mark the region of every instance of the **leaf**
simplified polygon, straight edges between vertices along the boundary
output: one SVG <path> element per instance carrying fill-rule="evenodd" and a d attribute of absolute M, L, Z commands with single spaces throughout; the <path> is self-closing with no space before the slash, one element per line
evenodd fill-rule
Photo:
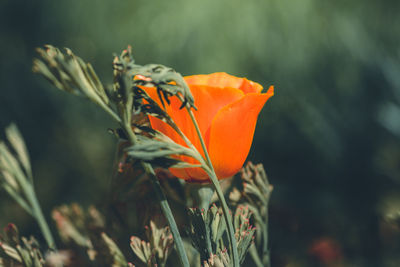
<path fill-rule="evenodd" d="M 22 188 L 32 187 L 33 180 L 29 158 L 25 144 L 20 133 L 15 125 L 13 124 L 6 128 L 6 136 L 8 139 L 10 146 L 9 148 L 5 142 L 0 141 L 0 186 L 24 209 L 30 214 L 32 215 L 32 209 L 24 194 Z"/>
<path fill-rule="evenodd" d="M 64 54 L 57 48 L 46 44 L 45 49 L 37 48 L 37 51 L 40 56 L 40 59 L 35 59 L 33 63 L 33 71 L 42 75 L 54 85 L 61 90 L 77 95 L 82 95 L 101 105 L 101 104 L 108 105 L 109 103 L 109 99 L 104 88 L 104 87 L 90 64 L 85 62 L 74 54 L 70 49 L 66 48 Z"/>
<path fill-rule="evenodd" d="M 15 151 L 22 166 L 28 175 L 28 177 L 32 178 L 32 174 L 30 162 L 29 157 L 26 146 L 23 140 L 22 136 L 20 132 L 15 124 L 11 124 L 5 129 L 6 136 L 12 147 Z"/>
<path fill-rule="evenodd" d="M 32 237 L 28 240 L 27 238 L 23 237 L 19 238 L 17 227 L 13 224 L 8 224 L 6 228 L 4 229 L 6 238 L 5 242 L 0 242 L 0 260 L 2 259 L 6 266 L 20 266 L 20 264 L 27 267 L 40 267 L 44 266 L 44 260 L 39 248 L 38 242 Z"/>
<path fill-rule="evenodd" d="M 250 246 L 253 240 L 254 233 L 256 228 L 250 225 L 250 219 L 252 215 L 250 211 L 248 206 L 240 205 L 236 208 L 234 217 L 235 237 L 237 241 L 237 244 L 240 262 L 241 264 L 244 260 Z"/>
<path fill-rule="evenodd" d="M 139 237 L 133 236 L 132 235 L 130 245 L 132 250 L 139 259 L 144 263 L 148 263 L 151 259 L 151 252 L 150 243 L 145 241 L 142 241 Z"/>
<path fill-rule="evenodd" d="M 142 240 L 138 237 L 134 236 L 131 237 L 131 246 L 132 250 L 139 259 L 148 266 L 165 266 L 172 247 L 174 242 L 172 235 L 168 226 L 164 226 L 163 222 L 156 216 L 156 219 L 150 221 L 150 226 L 146 226 L 146 235 L 149 242 Z"/>
<path fill-rule="evenodd" d="M 194 99 L 192 94 L 182 75 L 171 68 L 158 64 L 149 64 L 144 66 L 136 65 L 131 69 L 129 73 L 133 78 L 136 85 L 147 87 L 155 87 L 157 88 L 160 100 L 163 105 L 165 100 L 168 104 L 170 103 L 169 96 L 176 96 L 180 98 L 182 102 L 181 108 L 186 106 L 196 108 L 194 104 Z"/>
<path fill-rule="evenodd" d="M 204 267 L 229 267 L 233 265 L 230 262 L 229 256 L 226 250 L 227 249 L 225 249 L 216 254 L 211 254 L 210 258 L 206 261 L 204 261 Z"/>
<path fill-rule="evenodd" d="M 26 182 L 25 179 L 26 178 L 20 167 L 18 161 L 10 151 L 7 147 L 4 142 L 0 142 L 0 179 L 3 179 L 4 182 L 8 184 L 13 188 L 15 192 L 20 192 L 20 183 Z"/>
<path fill-rule="evenodd" d="M 22 262 L 22 260 L 16 249 L 9 245 L 0 242 L 0 258 L 10 258 L 10 260 L 14 260 L 18 262 Z"/>
<path fill-rule="evenodd" d="M 86 250 L 90 261 L 96 261 L 96 263 L 101 265 L 118 267 L 127 266 L 128 264 L 123 254 L 114 241 L 104 232 L 105 224 L 103 216 L 93 207 L 89 207 L 88 210 L 84 210 L 76 204 L 69 205 L 71 206 L 64 205 L 53 210 L 52 216 L 56 223 L 57 228 L 63 241 L 68 244 L 74 244 Z"/>
<path fill-rule="evenodd" d="M 194 208 L 188 209 L 188 213 L 190 220 L 190 224 L 189 235 L 191 238 L 193 246 L 200 252 L 200 257 L 202 262 L 208 260 L 211 255 L 218 253 L 226 248 L 222 244 L 227 241 L 226 230 L 227 230 L 226 226 L 225 221 L 222 217 L 222 209 L 213 204 L 208 211 L 201 210 Z"/>
<path fill-rule="evenodd" d="M 101 232 L 101 236 L 104 243 L 108 249 L 109 256 L 112 258 L 112 262 L 111 266 L 116 267 L 123 267 L 127 266 L 127 262 L 124 256 L 118 247 L 113 240 L 109 237 L 103 232 L 102 234 Z"/>
<path fill-rule="evenodd" d="M 158 163 L 158 165 L 165 167 L 169 167 L 177 165 L 179 167 L 186 167 L 190 166 L 193 167 L 193 165 L 189 165 L 182 162 L 182 163 L 177 159 L 171 156 L 183 155 L 195 158 L 198 156 L 190 149 L 174 142 L 168 137 L 158 132 L 154 138 L 150 138 L 145 136 L 137 135 L 138 143 L 125 149 L 125 150 L 130 157 L 152 163 Z"/>

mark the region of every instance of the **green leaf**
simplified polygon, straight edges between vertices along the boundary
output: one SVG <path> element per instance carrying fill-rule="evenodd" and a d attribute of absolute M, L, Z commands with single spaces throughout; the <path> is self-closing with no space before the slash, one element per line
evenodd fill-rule
<path fill-rule="evenodd" d="M 6 136 L 12 147 L 15 151 L 20 162 L 25 171 L 30 178 L 32 178 L 32 172 L 29 157 L 26 146 L 23 140 L 22 136 L 20 132 L 15 124 L 11 124 L 5 129 Z"/>
<path fill-rule="evenodd" d="M 136 65 L 128 71 L 132 78 L 139 77 L 136 79 L 134 79 L 134 84 L 146 87 L 155 87 L 157 88 L 160 100 L 164 106 L 164 101 L 170 104 L 169 96 L 176 96 L 181 98 L 182 104 L 181 108 L 186 106 L 196 108 L 194 104 L 194 99 L 190 89 L 183 78 L 182 75 L 171 68 L 163 65 L 157 64 L 149 64 L 144 66 Z"/>
<path fill-rule="evenodd" d="M 64 54 L 57 48 L 50 45 L 46 45 L 45 49 L 39 48 L 37 50 L 41 58 L 39 59 L 35 59 L 33 63 L 33 71 L 42 75 L 54 85 L 58 88 L 62 90 L 73 94 L 86 96 L 93 101 L 99 104 L 103 104 L 108 105 L 109 99 L 101 82 L 90 64 L 85 62 L 74 54 L 71 50 L 66 48 Z"/>
<path fill-rule="evenodd" d="M 44 263 L 44 260 L 39 248 L 38 242 L 32 237 L 29 240 L 24 237 L 19 238 L 17 227 L 13 224 L 9 224 L 4 230 L 7 238 L 6 238 L 5 242 L 0 242 L 0 261 L 2 258 L 5 263 L 5 266 L 20 266 L 21 264 L 26 267 L 42 267 Z"/>
<path fill-rule="evenodd" d="M 180 167 L 197 166 L 195 165 L 188 165 L 179 161 L 179 160 L 170 156 L 183 155 L 195 158 L 198 156 L 192 150 L 176 143 L 166 136 L 158 132 L 157 133 L 155 138 L 150 138 L 145 136 L 137 135 L 138 143 L 125 149 L 125 150 L 130 157 L 152 163 L 159 163 L 157 164 L 164 167 L 168 167 L 175 166 Z"/>
<path fill-rule="evenodd" d="M 118 247 L 113 240 L 109 237 L 103 232 L 101 235 L 102 239 L 104 243 L 108 249 L 109 256 L 113 258 L 111 267 L 123 267 L 127 266 L 127 262 L 124 256 Z"/>

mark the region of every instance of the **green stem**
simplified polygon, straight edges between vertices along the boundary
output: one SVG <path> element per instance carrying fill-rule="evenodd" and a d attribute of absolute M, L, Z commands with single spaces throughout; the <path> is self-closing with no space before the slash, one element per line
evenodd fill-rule
<path fill-rule="evenodd" d="M 18 204 L 30 215 L 33 216 L 31 209 L 31 208 L 23 198 L 24 197 L 20 196 L 17 192 L 15 192 L 13 188 L 12 188 L 7 184 L 3 184 L 1 185 Z"/>
<path fill-rule="evenodd" d="M 228 207 L 217 177 L 214 172 L 210 172 L 212 173 L 209 173 L 210 178 L 215 187 L 217 195 L 221 202 L 224 216 L 226 222 L 228 227 L 228 235 L 229 237 L 233 261 L 235 267 L 239 267 L 239 260 L 237 246 L 236 242 L 235 233 L 232 222 L 229 208 Z"/>
<path fill-rule="evenodd" d="M 47 244 L 50 249 L 56 249 L 56 246 L 50 230 L 48 225 L 45 219 L 39 203 L 36 197 L 36 195 L 33 186 L 33 185 L 28 184 L 24 189 L 27 198 L 31 205 L 32 209 L 32 213 L 33 215 L 36 219 L 45 239 Z"/>
<path fill-rule="evenodd" d="M 158 199 L 159 199 L 161 208 L 165 216 L 170 227 L 171 233 L 172 233 L 182 266 L 189 267 L 189 263 L 184 246 L 183 242 L 173 215 L 167 200 L 161 188 L 158 178 L 156 176 L 152 167 L 149 163 L 142 162 L 142 165 L 146 172 L 149 175 Z"/>
<path fill-rule="evenodd" d="M 253 244 L 252 244 L 249 249 L 249 252 L 254 262 L 257 267 L 265 267 L 260 258 L 258 254 L 256 246 Z"/>
<path fill-rule="evenodd" d="M 151 164 L 141 161 L 141 164 L 146 173 L 149 175 L 150 179 L 164 215 L 166 218 L 173 236 L 179 257 L 182 266 L 186 267 L 190 267 L 189 261 L 184 248 L 183 242 L 173 215 L 165 195 L 162 190 L 158 179 Z M 132 145 L 137 144 L 137 139 L 131 128 L 131 126 L 127 124 L 124 124 L 123 127 L 128 137 L 128 138 Z"/>
<path fill-rule="evenodd" d="M 266 214 L 264 220 L 265 220 L 263 224 L 263 253 L 262 258 L 263 256 L 263 262 L 266 267 L 269 267 L 270 265 L 270 256 L 268 246 L 268 225 L 269 217 L 268 213 L 269 195 L 265 204 L 266 210 Z"/>
<path fill-rule="evenodd" d="M 189 108 L 187 106 L 187 110 L 194 125 L 198 136 L 200 140 L 203 151 L 209 168 L 210 168 L 212 172 L 215 172 L 210 158 L 208 152 L 203 138 L 201 134 L 200 129 L 197 122 L 196 118 L 194 116 L 193 111 Z"/>
<path fill-rule="evenodd" d="M 167 200 L 162 190 L 159 182 L 151 165 L 151 164 L 141 161 L 141 164 L 145 171 L 149 176 L 157 197 L 160 203 L 161 208 L 163 213 L 166 218 L 173 236 L 181 264 L 185 267 L 190 267 L 188 259 L 178 228 Z M 127 136 L 130 143 L 133 145 L 137 143 L 137 138 L 132 129 L 130 124 L 131 120 L 131 116 L 132 102 L 133 100 L 131 92 L 127 91 L 128 96 L 126 105 L 119 106 L 119 114 L 122 115 L 122 119 L 116 114 L 105 104 L 99 103 L 102 108 L 108 113 L 120 124 Z"/>
<path fill-rule="evenodd" d="M 270 265 L 270 260 L 268 246 L 268 208 L 267 211 L 266 219 L 263 225 L 263 261 L 265 265 L 265 266 L 269 267 Z M 267 205 L 266 207 L 268 207 Z M 267 204 L 268 206 L 268 203 Z"/>
<path fill-rule="evenodd" d="M 49 248 L 56 250 L 55 243 L 48 225 L 45 219 L 42 211 L 36 196 L 33 183 L 30 182 L 24 175 L 19 168 L 14 174 L 24 194 L 29 205 L 22 205 L 23 208 L 27 209 L 28 213 L 30 213 L 36 220 Z M 28 206 L 32 207 L 28 212 Z M 20 201 L 16 201 L 20 204 L 23 203 Z"/>
<path fill-rule="evenodd" d="M 97 104 L 101 107 L 115 120 L 119 123 L 121 123 L 121 120 L 115 112 L 108 106 L 103 102 L 101 101 L 96 101 Z"/>
<path fill-rule="evenodd" d="M 228 235 L 230 243 L 230 249 L 232 254 L 232 258 L 234 267 L 239 267 L 239 260 L 237 247 L 234 230 L 231 217 L 230 212 L 228 207 L 224 196 L 219 182 L 214 169 L 205 144 L 198 125 L 193 113 L 191 109 L 187 106 L 187 110 L 195 127 L 196 131 L 201 143 L 202 148 L 208 164 L 208 168 L 202 168 L 206 171 L 216 190 L 217 195 L 221 203 L 224 216 L 226 223 L 228 227 Z"/>

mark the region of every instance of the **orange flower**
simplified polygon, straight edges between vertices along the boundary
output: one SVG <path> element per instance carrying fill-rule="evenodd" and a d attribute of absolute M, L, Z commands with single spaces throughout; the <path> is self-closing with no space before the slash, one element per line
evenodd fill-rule
<path fill-rule="evenodd" d="M 214 74 L 188 76 L 184 78 L 191 90 L 198 110 L 193 112 L 197 121 L 218 179 L 222 179 L 232 176 L 240 170 L 250 150 L 258 115 L 265 103 L 273 94 L 273 86 L 270 87 L 267 93 L 261 93 L 262 86 L 245 78 L 239 78 L 223 73 L 212 73 Z M 171 97 L 171 104 L 166 106 L 166 110 L 187 137 L 203 155 L 201 144 L 189 115 L 185 109 L 180 109 L 181 104 L 176 97 Z M 200 168 L 170 168 L 171 172 L 179 178 L 194 182 L 204 182 L 209 181 L 208 175 Z M 150 122 L 153 128 L 165 134 L 177 143 L 185 145 L 183 140 L 169 125 L 154 117 L 150 117 Z M 160 104 L 155 88 L 148 88 L 146 93 Z M 192 164 L 199 164 L 195 159 L 179 155 L 179 159 Z"/>

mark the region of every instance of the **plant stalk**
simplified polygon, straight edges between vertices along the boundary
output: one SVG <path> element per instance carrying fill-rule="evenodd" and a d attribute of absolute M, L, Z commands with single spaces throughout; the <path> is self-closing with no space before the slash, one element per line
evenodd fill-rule
<path fill-rule="evenodd" d="M 254 262 L 257 267 L 264 267 L 262 266 L 266 267 L 262 262 L 258 254 L 256 246 L 253 244 L 252 244 L 249 249 L 249 252 Z"/>
<path fill-rule="evenodd" d="M 214 169 L 202 136 L 197 122 L 192 111 L 189 107 L 186 107 L 188 112 L 195 127 L 198 136 L 200 140 L 201 144 L 208 166 L 208 168 L 203 168 L 207 173 L 215 188 L 218 197 L 221 203 L 225 221 L 228 227 L 228 235 L 230 243 L 230 249 L 232 257 L 234 267 L 239 267 L 239 260 L 237 246 L 235 236 L 235 232 L 233 226 L 229 208 L 228 207 L 224 196 L 219 182 Z"/>
<path fill-rule="evenodd" d="M 149 175 L 150 179 L 164 215 L 166 218 L 173 236 L 179 257 L 182 266 L 186 267 L 190 267 L 189 261 L 185 251 L 183 242 L 173 215 L 165 195 L 162 190 L 158 179 L 151 164 L 141 161 L 141 164 L 146 173 Z M 131 126 L 128 124 L 122 124 L 124 130 L 128 137 L 128 139 L 133 146 L 136 142 L 137 144 L 137 139 L 135 135 L 132 130 Z"/>
<path fill-rule="evenodd" d="M 22 199 L 15 198 L 18 203 L 30 214 L 35 218 L 44 237 L 49 248 L 55 250 L 56 250 L 56 246 L 52 235 L 44 216 L 39 203 L 36 196 L 33 183 L 25 177 L 21 171 L 16 171 L 15 176 L 25 196 L 28 203 L 24 203 Z"/>
<path fill-rule="evenodd" d="M 178 228 L 167 200 L 161 188 L 161 186 L 155 174 L 153 167 L 148 163 L 141 161 L 141 164 L 144 170 L 148 175 L 152 184 L 157 197 L 160 203 L 161 208 L 163 213 L 166 218 L 175 242 L 176 247 L 179 257 L 182 266 L 186 267 L 190 267 L 187 255 Z M 133 97 L 132 93 L 125 87 L 126 92 L 125 93 L 127 96 L 125 105 L 118 106 L 118 112 L 121 118 L 105 104 L 101 102 L 100 106 L 114 119 L 120 124 L 124 131 L 127 136 L 129 142 L 134 146 L 137 142 L 137 138 L 132 129 L 131 125 Z"/>
<path fill-rule="evenodd" d="M 45 219 L 39 203 L 36 197 L 35 191 L 34 190 L 33 185 L 29 184 L 25 184 L 27 185 L 24 188 L 25 194 L 32 207 L 32 214 L 35 218 L 36 219 L 44 237 L 49 248 L 55 250 L 56 246 L 50 230 L 48 225 Z"/>
<path fill-rule="evenodd" d="M 269 267 L 270 265 L 270 258 L 268 246 L 268 210 L 267 208 L 267 213 L 266 217 L 267 217 L 265 222 L 263 226 L 263 262 L 266 267 Z M 266 207 L 268 207 L 268 202 L 267 205 Z"/>

